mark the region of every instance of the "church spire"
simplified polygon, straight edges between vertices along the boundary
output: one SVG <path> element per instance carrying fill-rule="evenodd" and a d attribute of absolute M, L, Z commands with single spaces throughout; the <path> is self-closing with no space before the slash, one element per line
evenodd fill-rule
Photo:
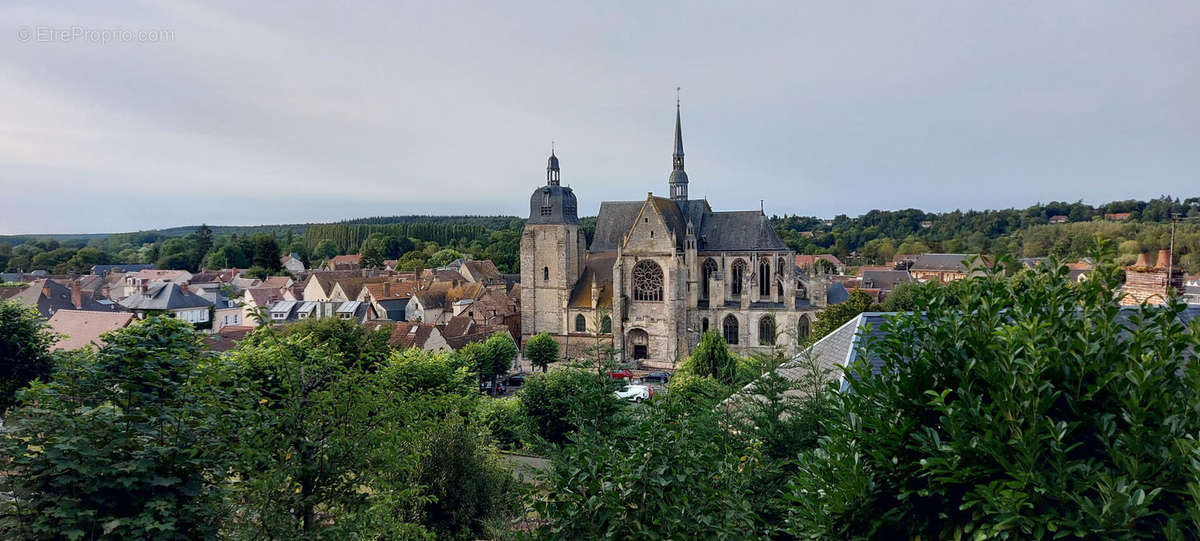
<path fill-rule="evenodd" d="M 560 185 L 560 174 L 559 161 L 554 152 L 553 143 L 552 144 L 552 153 L 548 159 L 547 168 L 547 185 Z"/>
<path fill-rule="evenodd" d="M 687 201 L 688 197 L 688 180 L 686 172 L 684 170 L 684 153 L 682 139 L 680 105 L 678 93 L 679 89 L 677 86 L 677 110 L 675 126 L 674 151 L 672 157 L 673 168 L 669 178 L 670 193 L 673 200 Z"/>

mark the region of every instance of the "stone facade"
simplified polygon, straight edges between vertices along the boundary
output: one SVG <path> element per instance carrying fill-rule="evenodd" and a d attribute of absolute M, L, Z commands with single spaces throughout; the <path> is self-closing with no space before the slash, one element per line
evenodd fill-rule
<path fill-rule="evenodd" d="M 531 212 L 521 240 L 522 328 L 523 339 L 544 331 L 555 337 L 572 357 L 598 342 L 616 347 L 622 360 L 650 367 L 672 367 L 689 354 L 706 329 L 725 335 L 732 350 L 742 354 L 777 351 L 794 355 L 819 311 L 827 304 L 828 280 L 795 267 L 795 255 L 777 235 L 762 211 L 714 212 L 706 200 L 688 200 L 681 130 L 677 111 L 673 168 L 669 179 L 670 199 L 648 194 L 643 201 L 603 202 L 597 218 L 597 227 L 589 246 L 579 225 L 574 192 L 560 186 L 558 160 L 552 153 L 547 169 L 547 185 L 536 190 L 531 197 Z"/>

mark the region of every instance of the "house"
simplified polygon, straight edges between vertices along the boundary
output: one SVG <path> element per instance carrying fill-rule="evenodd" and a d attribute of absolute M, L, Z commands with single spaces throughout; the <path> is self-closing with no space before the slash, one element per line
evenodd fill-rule
<path fill-rule="evenodd" d="M 401 322 L 394 326 L 388 342 L 393 348 L 401 349 L 416 348 L 429 351 L 445 351 L 451 349 L 437 326 L 429 323 L 409 322 Z"/>
<path fill-rule="evenodd" d="M 1159 250 L 1156 264 L 1151 265 L 1148 254 L 1140 254 L 1135 264 L 1125 268 L 1125 282 L 1121 291 L 1123 295 L 1120 301 L 1122 305 L 1135 306 L 1144 303 L 1160 305 L 1165 303 L 1171 289 L 1182 295 L 1187 293 L 1184 283 L 1182 270 L 1177 267 L 1173 267 L 1168 271 L 1167 266 L 1170 256 L 1169 250 Z"/>
<path fill-rule="evenodd" d="M 920 254 L 908 269 L 912 278 L 921 282 L 926 282 L 931 280 L 945 283 L 962 279 L 979 272 L 984 266 L 983 260 L 976 254 Z M 968 259 L 970 267 L 968 268 Z"/>
<path fill-rule="evenodd" d="M 1054 215 L 1049 218 L 1049 224 L 1061 224 L 1069 222 L 1069 217 L 1064 215 Z"/>
<path fill-rule="evenodd" d="M 862 279 L 861 284 L 863 289 L 877 289 L 881 291 L 881 298 L 885 298 L 887 294 L 896 288 L 899 284 L 914 281 L 909 271 L 905 270 L 877 269 L 864 269 L 861 274 Z"/>
<path fill-rule="evenodd" d="M 269 307 L 275 303 L 283 300 L 283 296 L 280 292 L 278 288 L 268 287 L 255 287 L 247 289 L 243 292 L 242 311 L 242 321 L 246 323 L 255 321 L 254 314 L 260 307 Z"/>
<path fill-rule="evenodd" d="M 460 314 L 450 318 L 447 323 L 438 327 L 448 346 L 456 351 L 470 343 L 483 341 L 497 332 L 511 333 L 505 325 L 493 325 L 476 323 L 472 318 L 464 314 Z"/>
<path fill-rule="evenodd" d="M 214 307 L 213 302 L 189 290 L 187 285 L 170 282 L 150 284 L 143 281 L 139 291 L 119 301 L 121 306 L 135 313 L 140 319 L 150 315 L 165 314 L 204 328 L 211 327 L 211 313 Z"/>
<path fill-rule="evenodd" d="M 1119 212 L 1117 213 L 1108 213 L 1104 214 L 1104 219 L 1112 221 L 1124 221 L 1128 220 L 1131 216 L 1131 212 Z"/>
<path fill-rule="evenodd" d="M 103 278 L 107 276 L 110 272 L 123 273 L 137 272 L 144 270 L 151 270 L 156 268 L 154 264 L 143 264 L 122 263 L 118 264 L 114 264 L 94 265 L 90 270 L 91 274 L 95 274 Z"/>
<path fill-rule="evenodd" d="M 816 255 L 800 254 L 795 254 L 794 261 L 795 266 L 804 271 L 809 272 L 813 270 L 818 261 L 824 261 L 834 269 L 836 274 L 842 274 L 845 269 L 845 265 L 835 256 L 831 254 L 820 254 Z M 822 264 L 823 267 L 830 268 L 823 264 Z"/>
<path fill-rule="evenodd" d="M 52 346 L 52 350 L 72 350 L 89 346 L 102 347 L 104 342 L 99 338 L 102 334 L 123 328 L 129 325 L 133 319 L 133 314 L 126 312 L 105 312 L 81 310 L 59 310 L 48 321 L 48 325 L 53 332 L 61 336 L 57 342 Z"/>
<path fill-rule="evenodd" d="M 504 287 L 506 282 L 504 277 L 490 260 L 466 260 L 459 266 L 458 271 L 467 282 L 474 283 L 480 283 L 487 287 L 491 288 Z"/>
<path fill-rule="evenodd" d="M 361 267 L 361 255 L 357 254 L 348 254 L 346 255 L 338 255 L 328 260 L 323 268 L 330 271 L 359 270 Z"/>
<path fill-rule="evenodd" d="M 320 271 L 311 273 L 304 284 L 304 288 L 301 295 L 303 300 L 320 301 L 326 301 L 331 299 L 336 281 L 340 279 L 361 278 L 361 274 L 357 271 Z"/>
<path fill-rule="evenodd" d="M 237 343 L 256 328 L 252 326 L 239 326 L 231 325 L 223 328 L 205 337 L 205 343 L 211 352 L 221 352 L 228 351 L 236 347 Z"/>
<path fill-rule="evenodd" d="M 284 269 L 293 275 L 296 275 L 305 271 L 306 269 L 298 254 L 293 252 L 281 258 L 281 264 Z"/>
<path fill-rule="evenodd" d="M 379 283 L 370 283 L 364 284 L 359 294 L 355 300 L 366 302 L 371 305 L 377 318 L 395 321 L 405 321 L 406 309 L 416 283 L 411 281 L 404 281 L 398 282 L 386 281 Z"/>
<path fill-rule="evenodd" d="M 295 311 L 299 303 L 296 301 L 290 301 L 282 300 L 275 303 L 269 307 L 269 311 L 271 322 L 275 324 L 297 319 L 295 315 Z"/>
<path fill-rule="evenodd" d="M 43 317 L 48 318 L 61 310 L 83 310 L 103 312 L 111 312 L 120 311 L 116 305 L 108 301 L 95 299 L 91 296 L 84 293 L 78 281 L 67 281 L 70 285 L 65 285 L 57 280 L 43 278 L 19 285 L 0 288 L 0 300 L 8 299 L 27 306 L 35 307 Z"/>

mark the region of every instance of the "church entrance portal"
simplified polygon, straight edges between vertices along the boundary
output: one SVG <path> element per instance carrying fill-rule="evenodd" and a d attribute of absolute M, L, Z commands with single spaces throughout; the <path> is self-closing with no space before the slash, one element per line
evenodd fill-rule
<path fill-rule="evenodd" d="M 629 342 L 632 346 L 632 358 L 635 360 L 649 359 L 648 342 L 648 334 L 643 329 L 635 329 L 629 332 Z"/>

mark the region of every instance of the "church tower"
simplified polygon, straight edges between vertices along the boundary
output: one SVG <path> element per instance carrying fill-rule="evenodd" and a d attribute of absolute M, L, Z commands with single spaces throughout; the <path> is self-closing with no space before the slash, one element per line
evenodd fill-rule
<path fill-rule="evenodd" d="M 684 201 L 688 200 L 688 177 L 684 169 L 684 153 L 682 139 L 681 124 L 679 102 L 677 97 L 677 112 L 675 126 L 674 151 L 672 157 L 673 168 L 670 174 L 669 179 L 670 196 L 672 200 L 680 201 Z"/>
<path fill-rule="evenodd" d="M 571 188 L 561 186 L 559 160 L 553 151 L 547 162 L 546 184 L 533 192 L 530 199 L 530 214 L 522 234 L 520 246 L 522 339 L 544 331 L 554 335 L 567 334 L 567 306 L 572 290 L 582 274 L 585 260 L 586 240 L 577 216 L 577 200 Z"/>

